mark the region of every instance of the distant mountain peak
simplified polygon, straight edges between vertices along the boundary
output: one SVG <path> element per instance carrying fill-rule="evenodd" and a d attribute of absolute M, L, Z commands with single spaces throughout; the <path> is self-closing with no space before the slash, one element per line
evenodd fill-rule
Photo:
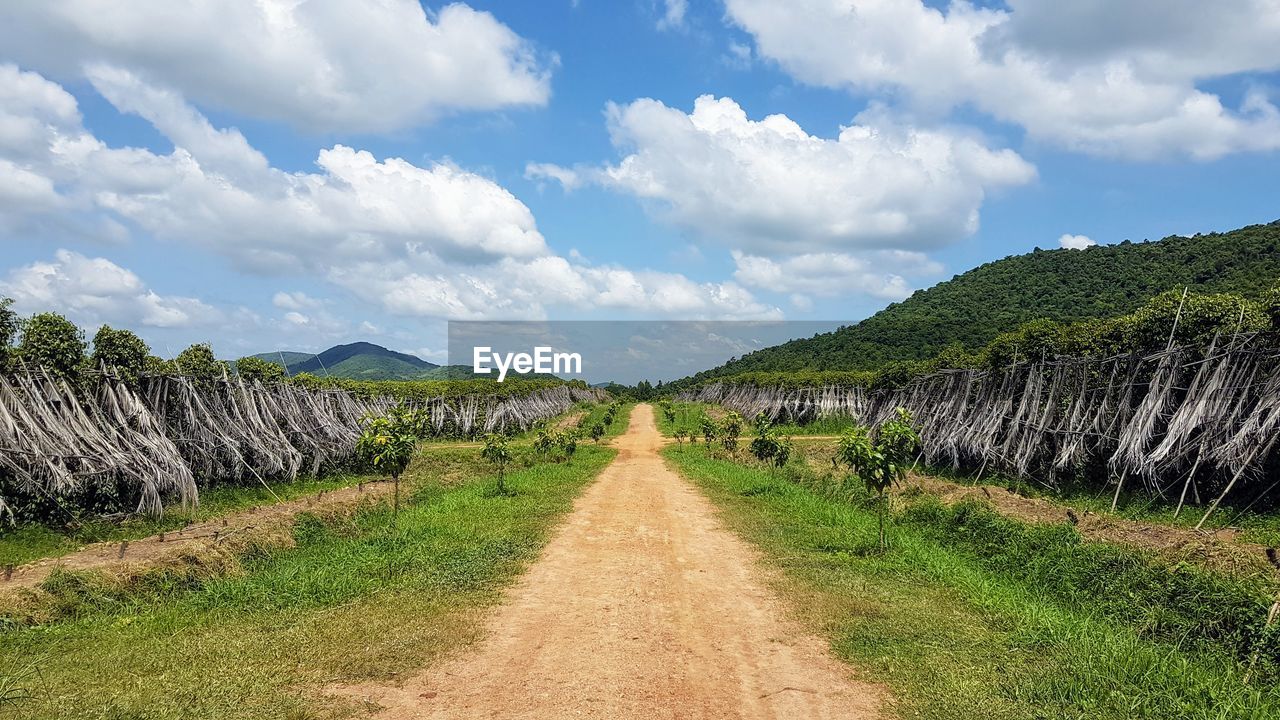
<path fill-rule="evenodd" d="M 290 375 L 306 372 L 316 375 L 355 379 L 378 380 L 396 380 L 429 379 L 439 375 L 435 372 L 442 367 L 413 355 L 395 351 L 367 341 L 358 341 L 351 343 L 337 345 L 317 354 L 280 351 L 262 353 L 256 356 L 268 361 L 279 363 L 282 357 Z"/>

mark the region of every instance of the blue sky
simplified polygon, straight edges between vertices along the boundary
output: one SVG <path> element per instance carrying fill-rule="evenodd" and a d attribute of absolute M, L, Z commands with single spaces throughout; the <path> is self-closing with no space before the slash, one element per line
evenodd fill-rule
<path fill-rule="evenodd" d="M 57 309 L 90 330 L 103 323 L 136 329 L 164 356 L 202 340 L 227 357 L 279 348 L 313 350 L 361 339 L 442 361 L 447 319 L 750 319 L 853 320 L 982 262 L 1043 247 L 1223 230 L 1276 219 L 1280 11 L 1264 0 L 1203 3 L 1175 0 L 923 4 L 917 0 L 679 2 L 664 0 L 432 3 L 316 0 L 215 7 L 198 1 L 18 3 L 0 11 L 0 288 L 24 312 Z"/>

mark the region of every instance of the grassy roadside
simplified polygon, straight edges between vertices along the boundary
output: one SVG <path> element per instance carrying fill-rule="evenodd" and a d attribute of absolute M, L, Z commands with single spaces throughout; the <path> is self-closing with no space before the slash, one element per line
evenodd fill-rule
<path fill-rule="evenodd" d="M 613 438 L 625 433 L 628 427 L 631 413 L 635 406 L 634 403 L 622 403 L 617 408 L 612 425 L 606 426 L 603 438 Z M 580 427 L 585 431 L 579 443 L 591 443 L 590 437 L 585 433 L 595 422 L 602 422 L 609 409 L 610 404 L 595 404 L 580 421 Z"/>
<path fill-rule="evenodd" d="M 1240 652 L 1255 645 L 1268 600 L 1263 591 L 1187 570 L 1156 567 L 1138 552 L 1080 543 L 1067 527 L 1033 528 L 969 506 L 951 511 L 927 500 L 893 524 L 890 553 L 875 553 L 875 514 L 844 489 L 839 495 L 801 486 L 777 474 L 708 456 L 703 449 L 676 445 L 663 451 L 671 463 L 708 493 L 732 528 L 763 549 L 769 562 L 783 569 L 781 587 L 807 622 L 829 637 L 837 654 L 893 688 L 898 716 L 914 718 L 1280 718 L 1280 694 L 1274 665 L 1259 665 L 1251 684 L 1245 686 Z M 1280 656 L 1280 633 L 1271 633 L 1265 655 Z"/>
<path fill-rule="evenodd" d="M 38 626 L 0 626 L 0 689 L 13 686 L 29 697 L 0 706 L 0 717 L 76 718 L 315 718 L 348 716 L 355 708 L 320 695 L 321 688 L 334 682 L 385 681 L 425 665 L 446 650 L 473 639 L 478 627 L 474 614 L 498 600 L 500 591 L 533 559 L 579 492 L 615 455 L 611 449 L 584 445 L 570 464 L 539 463 L 522 449 L 506 479 L 514 494 L 495 496 L 492 473 L 472 449 L 429 449 L 406 474 L 412 489 L 394 528 L 385 503 L 345 519 L 299 518 L 295 548 L 244 557 L 242 574 L 186 583 L 146 582 L 125 593 L 100 593 L 89 578 L 54 576 L 46 584 L 66 604 L 64 620 Z"/>
<path fill-rule="evenodd" d="M 1062 505 L 1127 520 L 1191 529 L 1200 521 L 1212 497 L 1201 497 L 1202 503 L 1193 505 L 1194 496 L 1189 492 L 1186 505 L 1178 517 L 1174 518 L 1178 492 L 1167 498 L 1142 492 L 1125 491 L 1121 495 L 1116 512 L 1111 511 L 1113 488 L 1087 488 L 1068 485 L 1052 488 L 1027 480 L 986 472 L 982 478 L 982 484 L 1002 487 L 1023 496 L 1048 500 Z M 1280 508 L 1264 497 L 1261 501 L 1225 502 L 1205 523 L 1205 529 L 1210 531 L 1231 527 L 1240 531 L 1235 540 L 1280 548 Z M 781 435 L 795 437 L 801 452 L 807 456 L 825 455 L 823 463 L 834 453 L 835 441 L 821 438 L 838 436 L 853 423 L 848 417 L 829 417 L 801 425 L 791 423 L 774 426 Z M 973 484 L 977 471 L 955 471 L 948 467 L 921 467 L 919 473 L 960 484 Z M 684 407 L 682 417 L 690 418 L 680 426 L 696 430 L 702 412 L 725 412 L 721 406 L 707 403 L 675 403 L 676 407 Z M 664 427 L 660 417 L 658 426 L 669 436 L 673 428 Z"/>
<path fill-rule="evenodd" d="M 216 487 L 203 490 L 200 495 L 200 506 L 192 513 L 171 507 L 162 518 L 139 516 L 116 522 L 95 518 L 84 519 L 69 529 L 59 529 L 46 525 L 30 523 L 12 527 L 0 523 L 0 568 L 10 565 L 16 566 L 42 559 L 60 557 L 77 551 L 94 542 L 132 540 L 179 529 L 189 522 L 195 523 L 259 506 L 266 506 L 320 492 L 353 486 L 374 476 L 349 473 L 334 473 L 319 478 L 301 477 L 292 482 L 272 483 L 269 490 L 260 484 Z M 602 419 L 608 404 L 583 402 L 549 422 L 555 424 L 565 417 L 581 413 L 592 421 Z M 606 438 L 625 432 L 631 405 L 620 408 L 614 425 L 607 430 Z M 422 447 L 442 449 L 460 444 L 456 441 L 426 440 Z M 514 445 L 532 442 L 535 432 L 528 430 L 511 437 Z M 466 444 L 479 447 L 479 441 Z"/>
<path fill-rule="evenodd" d="M 1177 497 L 1176 492 L 1171 503 L 1156 496 L 1135 492 L 1122 492 L 1115 512 L 1111 513 L 1113 491 L 1105 488 L 1101 490 L 1067 486 L 1055 491 L 1033 483 L 991 472 L 981 479 L 983 484 L 1000 486 L 1027 497 L 1043 498 L 1078 508 L 1131 520 L 1192 529 L 1200 521 L 1211 498 L 1202 498 L 1202 504 L 1192 505 L 1193 497 L 1189 491 L 1186 506 L 1178 516 L 1174 517 Z M 1204 528 L 1210 531 L 1228 527 L 1239 528 L 1239 540 L 1271 546 L 1280 546 L 1280 508 L 1258 511 L 1267 505 L 1264 499 L 1251 505 L 1247 501 L 1243 507 L 1228 502 L 1221 505 L 1205 523 Z M 926 468 L 931 475 L 959 483 L 973 483 L 975 474 L 953 471 L 949 468 Z"/>
<path fill-rule="evenodd" d="M 170 508 L 162 518 L 134 517 L 117 523 L 98 519 L 87 519 L 73 529 L 62 531 L 44 525 L 26 524 L 12 528 L 0 526 L 0 567 L 9 564 L 19 565 L 39 559 L 60 556 L 82 549 L 85 545 L 103 541 L 131 540 L 181 528 L 189 521 L 194 522 L 260 506 L 296 499 L 310 494 L 352 486 L 363 480 L 368 481 L 371 476 L 341 473 L 317 478 L 301 477 L 295 481 L 273 484 L 269 491 L 260 484 L 240 486 L 222 486 L 201 491 L 199 507 L 193 513 Z"/>
<path fill-rule="evenodd" d="M 667 420 L 659 405 L 655 404 L 655 422 L 660 433 L 665 436 L 672 437 L 677 428 L 681 428 L 700 437 L 700 421 L 704 414 L 710 414 L 714 417 L 723 415 L 725 411 L 720 406 L 707 403 L 674 401 L 670 404 L 675 414 L 674 422 Z"/>

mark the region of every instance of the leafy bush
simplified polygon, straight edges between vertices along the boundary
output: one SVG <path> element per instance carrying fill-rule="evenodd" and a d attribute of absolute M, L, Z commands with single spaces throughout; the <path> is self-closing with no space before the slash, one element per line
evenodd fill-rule
<path fill-rule="evenodd" d="M 82 331 L 64 317 L 56 313 L 47 312 L 37 314 L 22 323 L 18 352 L 24 363 L 43 368 L 55 376 L 67 379 L 74 379 L 85 360 L 86 345 Z"/>
<path fill-rule="evenodd" d="M 247 356 L 236 361 L 235 370 L 238 376 L 249 382 L 257 381 L 265 384 L 279 382 L 286 378 L 286 371 L 284 367 L 277 363 L 265 360 L 259 357 Z"/>
<path fill-rule="evenodd" d="M 150 348 L 140 337 L 128 330 L 116 330 L 104 324 L 93 337 L 93 352 L 90 359 L 94 368 L 105 367 L 112 369 L 127 383 L 136 384 L 139 378 L 147 371 Z"/>
<path fill-rule="evenodd" d="M 216 358 L 209 344 L 205 343 L 192 345 L 183 351 L 175 358 L 174 362 L 179 372 L 192 378 L 199 382 L 209 384 L 221 379 L 228 374 L 228 368 L 226 363 Z"/>
<path fill-rule="evenodd" d="M 11 308 L 13 302 L 12 298 L 0 298 L 0 370 L 6 369 L 11 359 L 12 347 L 20 328 L 20 321 L 18 316 Z"/>
<path fill-rule="evenodd" d="M 505 480 L 504 479 L 506 466 L 510 463 L 512 456 L 505 436 L 498 434 L 491 433 L 486 436 L 480 456 L 496 467 L 498 473 L 497 480 L 497 489 L 500 494 L 506 494 Z"/>
<path fill-rule="evenodd" d="M 873 434 L 865 426 L 855 425 L 846 430 L 839 439 L 833 464 L 846 466 L 854 476 L 862 480 L 869 492 L 876 494 L 879 518 L 879 542 L 882 550 L 887 548 L 885 533 L 885 518 L 887 510 L 887 492 L 894 483 L 905 479 L 909 462 L 920 446 L 920 438 L 913 426 L 910 413 L 905 408 L 898 408 L 893 419 L 883 422 Z"/>

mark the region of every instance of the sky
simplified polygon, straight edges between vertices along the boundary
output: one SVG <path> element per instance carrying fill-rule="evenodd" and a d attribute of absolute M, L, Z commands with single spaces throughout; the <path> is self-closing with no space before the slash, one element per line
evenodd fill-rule
<path fill-rule="evenodd" d="M 227 358 L 277 349 L 312 351 L 361 339 L 444 362 L 448 320 L 855 320 L 979 264 L 1033 250 L 1218 231 L 1280 219 L 1280 0 L 1013 0 L 979 3 L 908 0 L 562 0 L 420 4 L 412 0 L 130 0 L 18 0 L 0 6 L 0 290 L 21 312 L 60 311 L 91 333 L 102 324 L 134 329 L 162 356 L 203 341 Z"/>

